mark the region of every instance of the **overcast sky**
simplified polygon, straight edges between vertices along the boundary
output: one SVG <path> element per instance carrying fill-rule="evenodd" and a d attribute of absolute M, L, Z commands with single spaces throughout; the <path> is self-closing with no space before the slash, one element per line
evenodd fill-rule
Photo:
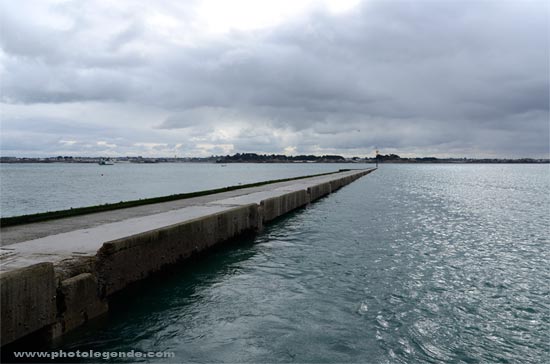
<path fill-rule="evenodd" d="M 278 0 L 184 1 L 0 1 L 1 156 L 110 155 L 175 156 L 204 156 L 245 152 L 299 154 L 339 154 L 347 156 L 373 156 L 375 148 L 404 156 L 509 157 L 549 157 L 549 4 L 545 1 L 440 1 L 337 0 L 325 1 Z"/>

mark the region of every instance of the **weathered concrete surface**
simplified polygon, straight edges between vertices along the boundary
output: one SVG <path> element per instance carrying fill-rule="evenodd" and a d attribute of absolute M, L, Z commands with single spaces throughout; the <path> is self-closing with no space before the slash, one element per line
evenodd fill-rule
<path fill-rule="evenodd" d="M 331 193 L 331 186 L 329 182 L 325 183 L 324 183 L 309 187 L 308 187 L 307 191 L 311 201 L 312 202 L 318 199 Z"/>
<path fill-rule="evenodd" d="M 288 212 L 308 204 L 309 202 L 309 196 L 306 189 L 288 193 L 283 195 L 269 198 L 261 201 L 260 206 L 263 222 L 268 222 Z"/>
<path fill-rule="evenodd" d="M 245 232 L 261 229 L 263 224 L 330 193 L 373 170 L 355 170 L 250 188 L 214 195 L 120 210 L 9 228 L 9 243 L 0 249 L 2 293 L 2 345 L 42 328 L 48 328 L 52 338 L 60 335 L 105 312 L 108 307 L 107 300 L 110 295 L 125 288 L 128 284 L 145 278 L 154 272 L 237 236 Z M 34 239 L 23 241 L 28 235 L 29 228 Z M 83 225 L 86 218 L 90 218 L 90 226 Z M 72 230 L 68 221 L 75 222 Z M 40 304 L 41 309 L 32 310 Z M 2 240 L 6 230 L 2 229 Z"/>
<path fill-rule="evenodd" d="M 0 274 L 1 308 L 1 346 L 56 322 L 56 293 L 53 264 L 49 263 L 40 263 L 6 273 Z"/>
<path fill-rule="evenodd" d="M 0 270 L 5 271 L 26 266 L 34 262 L 60 262 L 64 259 L 95 255 L 103 243 L 128 237 L 169 226 L 185 221 L 214 214 L 229 209 L 226 207 L 211 205 L 204 206 L 194 206 L 147 216 L 131 218 L 126 220 L 110 223 L 86 229 L 81 229 L 49 236 L 2 247 L 0 251 L 8 251 L 12 254 L 3 258 Z"/>
<path fill-rule="evenodd" d="M 98 286 L 96 277 L 90 273 L 83 273 L 73 277 L 62 281 L 58 289 L 57 305 L 59 318 L 53 334 L 54 338 L 81 325 L 89 320 L 107 312 L 108 310 L 108 305 L 106 300 L 99 297 L 98 292 Z"/>
<path fill-rule="evenodd" d="M 311 184 L 312 179 L 327 181 L 326 176 L 321 176 L 310 179 L 286 181 L 267 185 L 247 188 L 215 194 L 167 202 L 146 205 L 123 209 L 95 213 L 49 221 L 25 224 L 23 229 L 23 226 L 2 227 L 0 245 L 6 248 L 12 244 L 28 241 L 48 236 L 96 227 L 137 217 L 146 217 L 169 211 L 191 207 L 202 206 L 212 203 L 216 204 L 220 201 L 237 197 L 247 197 L 259 192 L 267 196 L 274 190 L 292 190 L 300 181 Z M 258 199 L 254 198 L 247 203 L 258 203 Z"/>
<path fill-rule="evenodd" d="M 254 203 L 246 206 L 234 208 L 177 224 L 104 243 L 98 253 L 97 273 L 100 284 L 101 295 L 106 296 L 125 288 L 128 284 L 145 278 L 151 273 L 158 271 L 167 265 L 175 263 L 188 257 L 192 254 L 208 249 L 217 243 L 231 239 L 245 232 L 254 230 L 258 223 L 258 209 Z"/>

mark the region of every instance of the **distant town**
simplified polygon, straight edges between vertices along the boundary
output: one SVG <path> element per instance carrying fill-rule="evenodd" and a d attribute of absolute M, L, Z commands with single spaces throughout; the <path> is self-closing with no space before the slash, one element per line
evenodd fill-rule
<path fill-rule="evenodd" d="M 8 156 L 0 157 L 0 163 L 93 163 L 104 164 L 106 160 L 112 163 L 219 163 L 223 164 L 234 163 L 377 163 L 490 163 L 550 163 L 550 159 L 535 159 L 531 158 L 511 159 L 491 159 L 453 158 L 419 157 L 409 158 L 401 157 L 395 154 L 383 155 L 381 154 L 376 157 L 357 157 L 347 158 L 337 155 L 325 155 L 321 156 L 307 155 L 289 156 L 285 155 L 246 153 L 238 153 L 233 155 L 202 157 L 144 157 L 140 156 L 112 157 L 91 157 L 61 156 L 40 158 L 22 157 L 10 157 Z"/>

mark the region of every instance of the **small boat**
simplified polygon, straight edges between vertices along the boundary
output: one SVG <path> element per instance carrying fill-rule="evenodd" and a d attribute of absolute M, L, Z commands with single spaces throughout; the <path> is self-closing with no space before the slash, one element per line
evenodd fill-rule
<path fill-rule="evenodd" d="M 97 163 L 100 165 L 114 165 L 114 164 L 111 160 L 107 159 L 102 159 Z"/>

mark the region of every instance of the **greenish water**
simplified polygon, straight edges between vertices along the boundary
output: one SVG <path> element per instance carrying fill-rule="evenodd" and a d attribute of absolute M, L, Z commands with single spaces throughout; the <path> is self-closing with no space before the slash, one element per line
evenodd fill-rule
<path fill-rule="evenodd" d="M 534 165 L 382 165 L 380 169 L 333 194 L 268 226 L 262 233 L 204 259 L 146 281 L 116 297 L 107 317 L 67 337 L 51 349 L 119 351 L 173 351 L 176 357 L 169 362 L 287 363 L 548 363 L 550 322 L 549 281 L 550 172 L 548 166 Z"/>

